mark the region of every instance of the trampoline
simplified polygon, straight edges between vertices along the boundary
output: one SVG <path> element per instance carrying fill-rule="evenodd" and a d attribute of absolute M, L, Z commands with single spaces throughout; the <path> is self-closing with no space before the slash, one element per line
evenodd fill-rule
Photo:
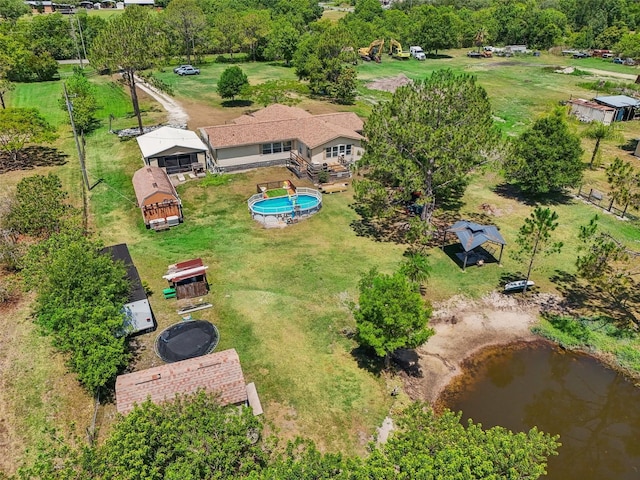
<path fill-rule="evenodd" d="M 219 333 L 216 327 L 209 322 L 200 320 L 192 320 L 175 324 L 163 330 L 157 338 L 155 344 L 155 350 L 158 356 L 167 363 L 172 363 L 208 354 L 212 352 L 216 347 L 219 341 Z"/>

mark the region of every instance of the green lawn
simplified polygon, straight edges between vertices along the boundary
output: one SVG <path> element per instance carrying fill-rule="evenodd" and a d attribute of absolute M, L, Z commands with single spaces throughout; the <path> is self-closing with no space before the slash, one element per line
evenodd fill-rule
<path fill-rule="evenodd" d="M 344 334 L 354 328 L 348 305 L 356 299 L 359 275 L 375 265 L 386 273 L 395 270 L 406 247 L 357 235 L 353 225 L 359 219 L 351 207 L 353 200 L 350 193 L 325 195 L 321 212 L 303 222 L 281 230 L 264 230 L 249 217 L 246 202 L 258 183 L 290 179 L 288 171 L 276 168 L 188 182 L 178 188 L 184 204 L 185 224 L 160 234 L 145 229 L 134 199 L 131 176 L 142 165 L 136 140 L 122 141 L 107 132 L 109 114 L 114 115 L 113 129 L 135 126 L 127 96 L 111 78 L 92 75 L 105 108 L 101 111 L 102 127 L 87 138 L 87 166 L 91 183 L 103 179 L 90 193 L 92 227 L 106 244 L 127 242 L 142 277 L 156 293 L 151 299 L 161 329 L 179 320 L 175 300 L 163 300 L 158 293 L 167 285 L 161 277 L 170 263 L 201 256 L 207 265 L 213 308 L 199 312 L 198 318 L 214 321 L 222 334 L 219 349 L 237 348 L 248 381 L 255 381 L 265 408 L 267 420 L 287 438 L 299 434 L 314 438 L 322 447 L 335 451 L 360 452 L 392 404 L 386 379 L 360 367 L 351 352 L 355 344 Z M 447 67 L 475 74 L 488 92 L 505 134 L 519 133 L 537 115 L 571 96 L 590 96 L 590 92 L 577 86 L 585 77 L 554 74 L 544 67 L 567 59 L 547 55 L 514 59 L 468 59 L 463 51 L 455 51 L 453 59 L 395 61 L 385 57 L 382 64 L 365 63 L 358 66 L 362 101 L 349 108 L 363 115 L 388 94 L 365 88 L 369 80 L 402 74 L 419 79 L 437 68 Z M 498 225 L 507 242 L 502 266 L 469 267 L 465 273 L 438 247 L 429 252 L 434 271 L 428 285 L 428 299 L 437 301 L 459 293 L 477 297 L 501 286 L 507 277 L 520 275 L 524 268 L 509 257 L 517 231 L 532 208 L 501 192 L 501 179 L 495 172 L 477 173 L 464 197 L 460 217 Z M 74 199 L 78 200 L 80 176 L 73 142 L 63 111 L 58 109 L 59 82 L 19 85 L 9 98 L 11 106 L 40 106 L 62 135 L 56 145 L 70 155 L 67 165 L 56 169 Z M 555 291 L 558 286 L 550 279 L 558 270 L 573 273 L 578 228 L 599 210 L 571 199 L 551 207 L 559 212 L 558 238 L 566 243 L 561 255 L 540 259 L 532 277 L 542 292 Z M 174 87 L 177 98 L 219 107 L 220 99 L 215 92 L 217 79 L 228 64 L 203 64 L 201 76 L 179 77 L 168 68 L 156 75 Z M 275 78 L 296 78 L 293 69 L 274 64 L 240 63 L 252 84 Z M 638 223 L 621 222 L 606 214 L 600 223 L 613 234 L 631 243 L 638 239 Z M 139 337 L 141 348 L 137 369 L 157 363 L 152 347 L 154 334 Z M 30 402 L 36 410 L 32 418 L 56 417 L 46 402 Z M 144 104 L 146 124 L 158 123 L 164 116 L 151 104 Z M 602 146 L 606 162 L 616 155 L 629 155 L 616 145 L 606 144 Z M 626 140 L 640 137 L 638 121 L 623 124 Z M 24 172 L 3 176 L 3 188 L 16 183 Z M 108 406 L 99 423 L 107 431 L 113 408 Z M 588 172 L 589 182 L 602 182 L 602 170 Z M 34 357 L 35 369 L 47 367 L 45 354 Z M 313 103 L 327 111 L 343 109 L 327 103 Z M 70 405 L 69 395 L 81 396 L 75 390 L 58 404 Z M 35 390 L 24 395 L 46 396 L 46 392 Z M 584 141 L 587 151 L 593 144 Z M 32 378 L 40 382 L 40 372 Z"/>

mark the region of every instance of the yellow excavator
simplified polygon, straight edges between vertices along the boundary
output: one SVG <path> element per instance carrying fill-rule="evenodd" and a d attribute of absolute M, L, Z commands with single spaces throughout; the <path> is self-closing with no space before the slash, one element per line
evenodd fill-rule
<path fill-rule="evenodd" d="M 410 59 L 410 53 L 402 50 L 402 46 L 399 42 L 394 39 L 390 39 L 390 47 L 389 54 L 394 58 L 405 60 Z"/>
<path fill-rule="evenodd" d="M 363 47 L 358 50 L 358 54 L 363 60 L 368 61 L 372 60 L 378 63 L 382 62 L 381 61 L 381 54 L 383 50 L 384 44 L 384 39 L 377 39 L 372 42 L 368 47 Z"/>

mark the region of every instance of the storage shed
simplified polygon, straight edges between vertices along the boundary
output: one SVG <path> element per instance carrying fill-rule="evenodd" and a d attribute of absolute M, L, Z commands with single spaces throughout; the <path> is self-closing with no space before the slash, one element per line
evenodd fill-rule
<path fill-rule="evenodd" d="M 133 176 L 133 184 L 136 195 L 138 205 L 141 210 L 145 224 L 148 228 L 152 228 L 156 230 L 161 230 L 177 225 L 183 221 L 181 202 L 177 193 L 167 174 L 160 167 L 147 166 L 135 172 Z"/>
<path fill-rule="evenodd" d="M 610 125 L 614 120 L 616 112 L 615 108 L 599 104 L 595 102 L 582 99 L 572 99 L 568 101 L 571 109 L 571 114 L 578 118 L 580 121 L 585 122 L 599 121 L 605 125 Z"/>
<path fill-rule="evenodd" d="M 114 261 L 119 261 L 123 262 L 126 269 L 126 274 L 131 286 L 131 290 L 127 302 L 123 307 L 125 318 L 123 325 L 123 335 L 132 335 L 151 332 L 157 328 L 157 324 L 152 310 L 138 272 L 131 258 L 127 245 L 125 243 L 105 247 L 102 253 L 109 253 Z"/>
<path fill-rule="evenodd" d="M 140 405 L 148 399 L 155 404 L 167 401 L 173 401 L 177 395 L 193 394 L 201 390 L 216 394 L 220 405 L 248 405 L 249 397 L 238 354 L 234 348 L 228 350 L 123 375 L 119 375 L 116 380 L 116 403 L 118 414 L 128 414 L 136 404 Z"/>
<path fill-rule="evenodd" d="M 164 126 L 136 138 L 144 160 L 145 164 L 162 168 L 169 174 L 173 174 L 197 171 L 202 171 L 206 168 L 208 149 L 195 132 L 178 128 Z"/>
<path fill-rule="evenodd" d="M 209 266 L 205 266 L 200 258 L 177 263 L 173 265 L 169 265 L 167 273 L 162 277 L 169 282 L 171 288 L 175 290 L 175 295 L 177 299 L 192 298 L 208 294 L 209 288 L 206 276 L 206 270 Z"/>
<path fill-rule="evenodd" d="M 598 97 L 593 100 L 597 103 L 615 109 L 615 113 L 613 121 L 625 121 L 632 120 L 640 116 L 640 101 L 632 97 L 624 95 L 616 95 L 612 96 L 608 96 Z"/>

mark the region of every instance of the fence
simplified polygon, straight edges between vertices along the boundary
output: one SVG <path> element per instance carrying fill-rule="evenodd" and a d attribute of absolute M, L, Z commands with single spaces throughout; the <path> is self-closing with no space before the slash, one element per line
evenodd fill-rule
<path fill-rule="evenodd" d="M 614 199 L 610 196 L 591 187 L 582 185 L 577 193 L 578 197 L 586 201 L 620 217 L 626 217 L 632 219 L 637 219 L 637 217 L 628 212 L 628 204 L 623 206 L 617 206 Z"/>

